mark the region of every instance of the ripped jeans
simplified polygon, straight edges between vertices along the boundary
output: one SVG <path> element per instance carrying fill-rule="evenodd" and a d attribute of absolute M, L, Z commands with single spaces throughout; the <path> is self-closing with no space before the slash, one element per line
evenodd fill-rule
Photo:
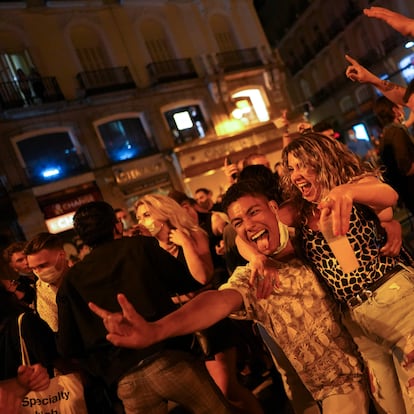
<path fill-rule="evenodd" d="M 407 267 L 398 272 L 389 280 L 373 292 L 371 297 L 364 302 L 350 309 L 344 316 L 344 323 L 356 343 L 369 371 L 372 391 L 376 403 L 386 414 L 414 414 L 414 269 Z"/>

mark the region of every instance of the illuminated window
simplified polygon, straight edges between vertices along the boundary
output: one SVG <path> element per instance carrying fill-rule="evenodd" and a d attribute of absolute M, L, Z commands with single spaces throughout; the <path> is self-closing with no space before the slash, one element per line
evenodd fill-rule
<path fill-rule="evenodd" d="M 414 54 L 409 54 L 411 55 L 404 57 L 406 58 L 401 59 L 398 65 L 405 80 L 408 84 L 413 78 L 414 80 Z"/>
<path fill-rule="evenodd" d="M 258 89 L 247 89 L 238 92 L 232 95 L 233 103 L 234 101 L 235 108 L 232 112 L 232 116 L 237 119 L 241 120 L 245 124 L 251 124 L 259 122 L 265 122 L 269 121 L 269 114 L 267 110 L 266 103 L 260 90 Z"/>
<path fill-rule="evenodd" d="M 121 119 L 119 117 L 108 122 L 96 123 L 96 127 L 104 147 L 111 161 L 116 162 L 148 156 L 157 152 L 157 148 L 144 127 L 139 115 L 134 116 Z"/>
<path fill-rule="evenodd" d="M 86 172 L 89 168 L 74 139 L 68 131 L 60 129 L 36 135 L 22 136 L 14 139 L 14 143 L 17 148 L 22 165 L 26 170 L 27 175 L 33 185 L 38 185 L 58 180 Z"/>
<path fill-rule="evenodd" d="M 190 106 L 181 107 L 165 112 L 164 114 L 171 130 L 176 144 L 180 144 L 191 141 L 195 139 L 206 137 L 207 126 L 202 113 L 201 108 L 197 105 L 192 105 Z"/>

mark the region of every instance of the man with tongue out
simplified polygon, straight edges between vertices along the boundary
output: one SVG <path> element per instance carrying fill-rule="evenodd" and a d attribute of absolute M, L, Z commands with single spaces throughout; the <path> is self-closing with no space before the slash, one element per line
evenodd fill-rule
<path fill-rule="evenodd" d="M 264 290 L 272 289 L 272 293 L 266 299 L 264 292 L 257 292 L 257 285 L 250 283 L 251 272 L 249 265 L 236 268 L 229 280 L 216 291 L 205 291 L 178 310 L 155 322 L 146 322 L 135 310 L 123 294 L 117 295 L 123 313 L 111 313 L 91 303 L 90 308 L 100 316 L 109 332 L 107 339 L 116 345 L 131 348 L 143 348 L 167 338 L 185 334 L 208 327 L 228 315 L 253 320 L 261 324 L 287 357 L 287 362 L 282 355 L 274 356 L 276 365 L 282 366 L 285 388 L 296 409 L 296 413 L 315 413 L 319 411 L 316 405 L 305 407 L 296 393 L 297 388 L 290 387 L 298 376 L 319 406 L 324 414 L 359 414 L 368 412 L 368 400 L 365 381 L 352 339 L 336 319 L 336 306 L 318 282 L 314 273 L 295 256 L 286 226 L 278 220 L 278 207 L 275 201 L 269 200 L 256 182 L 242 181 L 230 187 L 223 199 L 223 204 L 239 237 L 259 251 L 267 255 L 277 269 L 280 282 L 270 280 L 271 286 L 264 286 Z M 293 369 L 288 370 L 289 363 Z"/>

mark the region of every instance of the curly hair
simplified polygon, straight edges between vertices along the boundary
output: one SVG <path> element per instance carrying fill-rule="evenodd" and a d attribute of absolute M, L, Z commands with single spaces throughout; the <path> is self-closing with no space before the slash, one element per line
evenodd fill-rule
<path fill-rule="evenodd" d="M 301 161 L 303 165 L 313 170 L 316 175 L 316 182 L 324 188 L 331 189 L 339 185 L 354 181 L 363 176 L 370 175 L 381 178 L 380 170 L 364 162 L 355 154 L 339 141 L 318 133 L 310 132 L 301 135 L 286 146 L 282 152 L 282 161 L 285 173 L 281 179 L 284 189 L 289 196 L 292 202 L 297 206 L 299 211 L 306 213 L 311 209 L 310 203 L 303 198 L 301 193 L 297 187 L 291 182 L 290 175 L 288 171 L 288 155 L 292 155 Z"/>
<path fill-rule="evenodd" d="M 144 205 L 150 213 L 153 219 L 163 222 L 167 222 L 172 227 L 181 230 L 185 234 L 190 237 L 192 232 L 197 231 L 203 231 L 193 220 L 186 210 L 172 198 L 165 195 L 157 194 L 147 194 L 142 197 L 136 202 L 135 207 L 136 212 L 140 205 Z"/>

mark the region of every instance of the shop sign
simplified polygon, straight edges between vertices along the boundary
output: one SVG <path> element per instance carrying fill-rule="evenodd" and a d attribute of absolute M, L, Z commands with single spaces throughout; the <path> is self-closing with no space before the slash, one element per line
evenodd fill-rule
<path fill-rule="evenodd" d="M 144 179 L 154 175 L 157 175 L 161 173 L 166 171 L 165 165 L 163 159 L 158 159 L 152 163 L 148 163 L 140 165 L 136 165 L 129 167 L 131 168 L 126 167 L 122 168 L 117 168 L 113 170 L 116 182 L 120 185 L 126 185 L 132 182 Z"/>
<path fill-rule="evenodd" d="M 64 215 L 70 212 L 76 211 L 80 206 L 89 202 L 93 201 L 102 200 L 102 197 L 99 191 L 95 190 L 85 194 L 75 196 L 71 198 L 61 200 L 57 202 L 46 205 L 40 206 L 46 218 L 50 218 Z"/>
<path fill-rule="evenodd" d="M 46 225 L 50 233 L 55 234 L 72 229 L 73 227 L 73 217 L 76 211 L 72 211 L 72 212 L 56 217 L 49 219 L 45 220 Z"/>
<path fill-rule="evenodd" d="M 275 129 L 270 129 L 251 134 L 250 136 L 245 136 L 237 139 L 231 138 L 231 140 L 225 140 L 216 142 L 212 145 L 201 146 L 182 151 L 177 151 L 177 155 L 179 156 L 180 164 L 183 169 L 193 166 L 195 164 L 200 164 L 210 162 L 219 159 L 224 159 L 227 155 L 241 152 L 247 149 L 255 146 L 259 147 L 265 143 L 275 139 Z"/>

